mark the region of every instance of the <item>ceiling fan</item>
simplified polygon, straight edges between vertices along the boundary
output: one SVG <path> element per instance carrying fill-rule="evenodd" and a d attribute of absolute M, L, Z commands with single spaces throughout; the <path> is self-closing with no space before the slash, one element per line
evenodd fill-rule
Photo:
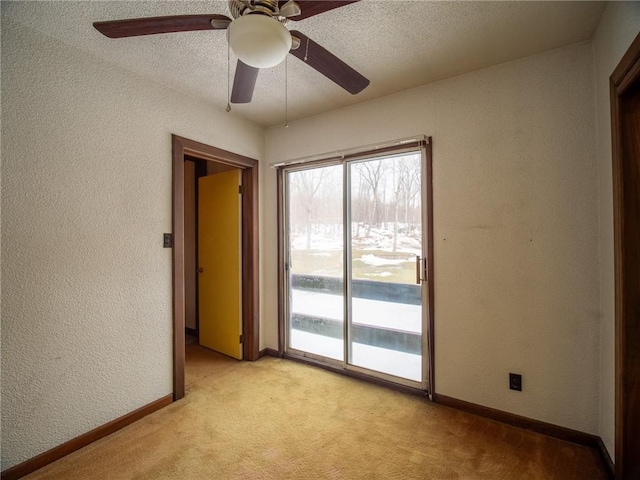
<path fill-rule="evenodd" d="M 238 61 L 230 101 L 234 103 L 249 103 L 252 97 L 259 69 L 272 67 L 282 62 L 289 52 L 352 94 L 357 94 L 369 85 L 370 81 L 337 57 L 302 33 L 285 28 L 288 22 L 301 20 L 359 1 L 355 0 L 336 1 L 332 0 L 229 0 L 229 7 L 233 20 L 224 15 L 216 14 L 182 15 L 96 22 L 92 25 L 104 35 L 110 38 L 118 38 L 165 33 L 201 30 L 227 30 L 227 37 L 230 47 L 238 57 Z"/>

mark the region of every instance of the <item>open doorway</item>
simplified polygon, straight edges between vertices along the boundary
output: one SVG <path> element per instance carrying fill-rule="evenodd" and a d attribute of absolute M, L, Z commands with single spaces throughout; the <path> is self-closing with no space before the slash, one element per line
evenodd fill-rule
<path fill-rule="evenodd" d="M 194 213 L 185 194 L 185 178 L 192 174 L 195 179 L 227 171 L 237 171 L 242 187 L 239 208 L 241 219 L 239 281 L 241 293 L 241 324 L 242 336 L 241 355 L 243 359 L 252 361 L 259 359 L 258 278 L 258 162 L 253 159 L 174 135 L 173 140 L 173 230 L 174 238 L 173 261 L 173 281 L 174 367 L 174 401 L 184 397 L 185 385 L 184 369 L 185 357 L 185 328 L 189 325 L 189 333 L 199 337 L 200 325 L 192 320 L 194 311 L 197 307 L 198 299 L 194 300 L 191 294 L 194 290 L 195 279 L 185 273 L 198 255 L 189 246 L 193 240 L 191 230 L 184 226 L 195 220 Z"/>
<path fill-rule="evenodd" d="M 199 159 L 185 155 L 184 172 L 184 191 L 185 195 L 184 212 L 185 288 L 185 333 L 187 345 L 194 343 L 239 360 L 243 358 L 242 291 L 242 244 L 242 194 L 241 169 L 233 166 Z"/>

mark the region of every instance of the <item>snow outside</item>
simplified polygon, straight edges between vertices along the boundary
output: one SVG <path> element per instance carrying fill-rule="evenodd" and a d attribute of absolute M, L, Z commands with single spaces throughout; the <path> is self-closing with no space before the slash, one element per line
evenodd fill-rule
<path fill-rule="evenodd" d="M 366 161 L 349 163 L 351 224 L 350 233 L 352 288 L 352 304 L 350 364 L 416 381 L 422 381 L 421 337 L 422 329 L 420 286 L 416 281 L 416 258 L 422 255 L 421 197 L 421 169 L 419 152 Z M 345 248 L 343 230 L 343 164 L 288 173 L 288 220 L 290 259 L 290 330 L 289 341 L 292 348 L 339 360 L 344 358 L 344 305 L 343 284 Z"/>

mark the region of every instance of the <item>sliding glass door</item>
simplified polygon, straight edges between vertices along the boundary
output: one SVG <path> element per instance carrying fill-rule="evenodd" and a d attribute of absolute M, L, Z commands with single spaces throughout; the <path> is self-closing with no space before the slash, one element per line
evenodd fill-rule
<path fill-rule="evenodd" d="M 288 172 L 287 177 L 287 242 L 288 248 L 286 266 L 288 277 L 288 345 L 291 349 L 317 356 L 342 361 L 344 357 L 344 281 L 343 176 L 343 165 L 332 165 L 306 170 Z"/>
<path fill-rule="evenodd" d="M 348 220 L 350 235 L 347 252 L 348 266 L 350 314 L 348 319 L 349 333 L 348 364 L 419 382 L 422 382 L 422 333 L 423 329 L 422 296 L 423 245 L 421 195 L 421 154 L 407 153 L 402 155 L 348 163 L 349 196 L 348 207 Z"/>
<path fill-rule="evenodd" d="M 285 349 L 287 354 L 304 357 L 422 389 L 427 389 L 428 369 L 427 310 L 428 290 L 426 280 L 428 269 L 425 221 L 426 175 L 424 148 L 404 149 L 383 155 L 363 156 L 308 167 L 302 165 L 282 170 L 283 190 L 285 301 Z"/>

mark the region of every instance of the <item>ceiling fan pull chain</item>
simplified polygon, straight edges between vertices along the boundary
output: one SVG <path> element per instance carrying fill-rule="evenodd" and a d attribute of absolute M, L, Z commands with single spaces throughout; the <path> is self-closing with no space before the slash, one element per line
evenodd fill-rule
<path fill-rule="evenodd" d="M 286 58 L 285 56 L 285 123 L 284 127 L 287 128 L 288 126 L 288 54 Z"/>
<path fill-rule="evenodd" d="M 230 47 L 229 43 L 227 43 L 228 47 L 227 64 L 227 77 L 228 95 L 227 100 L 228 98 L 228 103 L 226 109 L 227 113 L 231 111 L 230 98 Z"/>

